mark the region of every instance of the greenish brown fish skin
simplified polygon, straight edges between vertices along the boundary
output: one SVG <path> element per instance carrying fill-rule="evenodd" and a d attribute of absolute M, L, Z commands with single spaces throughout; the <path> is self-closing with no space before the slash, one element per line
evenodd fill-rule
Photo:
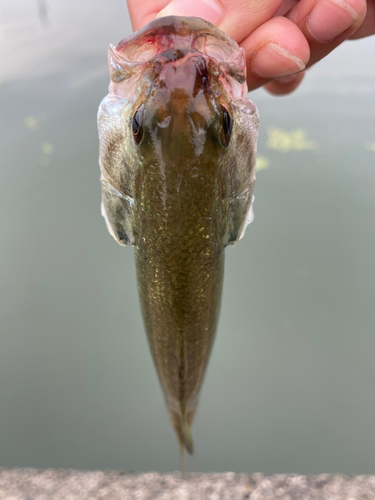
<path fill-rule="evenodd" d="M 154 21 L 110 50 L 109 58 L 111 74 L 110 94 L 103 100 L 98 115 L 103 201 L 102 211 L 110 232 L 119 243 L 134 245 L 140 303 L 151 352 L 165 397 L 170 417 L 181 445 L 192 454 L 193 444 L 190 429 L 218 323 L 223 281 L 225 247 L 241 238 L 250 219 L 255 173 L 255 160 L 258 120 L 255 105 L 246 99 L 245 69 L 243 55 L 237 44 L 211 24 L 196 18 L 169 17 Z M 233 125 L 229 144 L 223 136 L 225 112 L 229 112 Z M 138 110 L 137 121 L 141 120 L 141 133 L 135 141 L 133 119 Z"/>
<path fill-rule="evenodd" d="M 183 105 L 184 97 L 180 91 L 169 99 L 169 111 L 174 118 L 168 129 L 160 129 L 161 155 L 157 158 L 149 155 L 149 160 L 145 166 L 141 197 L 142 201 L 139 225 L 141 234 L 135 249 L 139 294 L 146 331 L 160 381 L 165 393 L 169 412 L 180 441 L 192 453 L 192 442 L 185 435 L 182 427 L 185 421 L 190 426 L 194 414 L 196 402 L 216 330 L 218 320 L 223 279 L 224 259 L 223 239 L 226 214 L 222 203 L 223 195 L 223 185 L 220 181 L 219 148 L 210 142 L 206 142 L 202 153 L 197 159 L 193 145 L 189 141 L 191 123 L 185 119 L 187 112 Z M 182 161 L 180 153 L 182 147 L 185 151 L 185 156 L 190 161 Z M 163 165 L 160 171 L 160 159 Z"/>

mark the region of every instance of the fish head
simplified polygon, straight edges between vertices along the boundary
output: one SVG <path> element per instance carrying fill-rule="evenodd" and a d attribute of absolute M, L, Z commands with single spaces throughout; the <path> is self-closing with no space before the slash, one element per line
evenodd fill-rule
<path fill-rule="evenodd" d="M 258 122 L 256 106 L 247 99 L 246 70 L 244 51 L 231 38 L 211 24 L 199 18 L 172 16 L 155 20 L 134 34 L 109 49 L 109 63 L 111 78 L 108 96 L 102 103 L 99 113 L 99 132 L 105 144 L 101 162 L 105 190 L 108 191 L 107 183 L 126 198 L 133 200 L 133 211 L 118 207 L 128 204 L 123 200 L 120 204 L 114 193 L 103 198 L 109 229 L 119 242 L 134 243 L 137 231 L 135 221 L 140 212 L 136 207 L 137 199 L 142 199 L 146 215 L 159 214 L 171 208 L 176 197 L 185 197 L 194 206 L 203 193 L 214 193 L 210 200 L 212 213 L 222 213 L 222 227 L 219 232 L 225 246 L 238 240 L 248 222 L 252 199 L 252 190 L 255 178 L 255 156 Z M 120 231 L 114 228 L 114 211 L 118 220 L 119 211 L 130 223 Z M 108 142 L 114 143 L 113 136 L 117 137 L 116 158 L 108 161 Z M 111 128 L 107 115 L 111 115 Z"/>

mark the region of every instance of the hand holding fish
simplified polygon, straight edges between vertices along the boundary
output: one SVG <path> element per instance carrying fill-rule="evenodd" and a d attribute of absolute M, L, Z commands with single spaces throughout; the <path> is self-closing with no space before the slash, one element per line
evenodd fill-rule
<path fill-rule="evenodd" d="M 175 15 L 200 17 L 211 22 L 232 37 L 246 51 L 247 69 L 247 83 L 250 91 L 263 85 L 273 94 L 288 94 L 297 88 L 304 76 L 304 70 L 326 56 L 345 40 L 364 37 L 375 34 L 375 2 L 370 0 L 260 0 L 252 2 L 245 0 L 173 0 L 127 0 L 133 27 L 135 31 L 157 17 Z"/>

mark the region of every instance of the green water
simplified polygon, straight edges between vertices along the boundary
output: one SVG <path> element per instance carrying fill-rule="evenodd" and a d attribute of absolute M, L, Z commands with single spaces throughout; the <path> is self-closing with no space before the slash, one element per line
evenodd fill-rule
<path fill-rule="evenodd" d="M 0 466 L 107 468 L 130 470 L 175 470 L 178 466 L 178 451 L 149 352 L 139 310 L 132 248 L 121 248 L 110 238 L 101 217 L 96 112 L 109 82 L 105 50 L 132 32 L 124 1 L 47 2 L 47 17 L 38 16 L 37 3 L 4 1 L 0 7 L 1 49 L 1 129 L 0 422 Z M 255 191 L 255 219 L 236 248 L 228 248 L 221 320 L 193 429 L 196 454 L 187 460 L 187 470 L 280 473 L 374 473 L 375 455 L 375 266 L 375 66 L 373 62 L 375 38 L 346 44 L 310 72 L 302 88 L 290 97 L 273 98 L 260 89 L 251 95 L 261 116 L 259 151 L 261 158 Z"/>

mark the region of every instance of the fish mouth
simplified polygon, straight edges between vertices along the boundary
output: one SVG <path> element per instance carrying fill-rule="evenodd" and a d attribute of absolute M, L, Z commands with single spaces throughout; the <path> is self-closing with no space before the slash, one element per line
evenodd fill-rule
<path fill-rule="evenodd" d="M 219 62 L 229 62 L 239 49 L 238 44 L 223 32 L 210 23 L 202 19 L 194 17 L 190 17 L 168 16 L 157 19 L 150 23 L 119 43 L 116 48 L 117 53 L 130 62 L 137 62 L 139 63 L 151 60 L 161 54 L 168 52 L 173 53 L 173 49 L 178 49 L 181 51 L 191 50 L 196 51 L 214 58 Z"/>
<path fill-rule="evenodd" d="M 203 73 L 208 72 L 204 68 L 208 67 L 209 73 L 215 73 L 217 77 L 226 81 L 225 85 L 234 98 L 245 97 L 247 93 L 246 78 L 246 69 L 244 51 L 238 44 L 227 35 L 212 24 L 200 18 L 192 17 L 169 16 L 154 20 L 130 36 L 122 40 L 116 47 L 110 44 L 109 53 L 109 63 L 112 81 L 114 88 L 110 89 L 110 93 L 122 94 L 121 90 L 117 92 L 116 85 L 137 75 L 147 67 L 155 66 L 164 67 L 170 63 L 175 64 L 184 59 L 196 56 L 197 60 L 197 68 L 203 68 Z"/>

